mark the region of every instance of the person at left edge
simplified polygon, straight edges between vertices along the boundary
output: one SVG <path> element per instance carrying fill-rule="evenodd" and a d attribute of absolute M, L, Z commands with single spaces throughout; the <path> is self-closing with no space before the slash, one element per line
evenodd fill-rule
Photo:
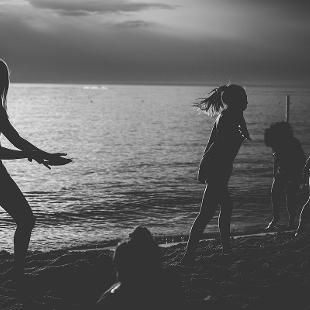
<path fill-rule="evenodd" d="M 46 152 L 38 148 L 20 136 L 18 132 L 11 123 L 6 110 L 7 104 L 7 97 L 10 81 L 10 72 L 8 66 L 4 60 L 0 59 L 0 131 L 18 150 L 11 149 L 0 147 L 0 205 L 13 219 L 17 226 L 14 236 L 14 262 L 13 267 L 10 271 L 8 276 L 11 276 L 17 283 L 21 283 L 24 277 L 24 271 L 26 255 L 30 240 L 32 230 L 35 224 L 35 218 L 31 209 L 25 197 L 4 166 L 1 160 L 10 159 L 17 159 L 26 158 L 30 161 L 34 160 L 38 163 L 43 165 L 50 169 L 50 165 L 63 165 L 71 162 L 71 159 L 65 158 L 66 153 L 52 153 Z"/>

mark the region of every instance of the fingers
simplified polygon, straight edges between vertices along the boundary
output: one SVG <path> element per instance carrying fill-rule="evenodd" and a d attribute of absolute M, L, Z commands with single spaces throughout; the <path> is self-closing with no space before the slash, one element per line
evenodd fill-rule
<path fill-rule="evenodd" d="M 28 153 L 28 160 L 30 161 L 34 160 L 40 164 L 42 163 L 44 159 L 41 154 L 38 151 L 34 150 L 36 151 L 32 151 Z"/>
<path fill-rule="evenodd" d="M 67 153 L 51 153 L 51 155 L 56 156 L 67 156 Z"/>
<path fill-rule="evenodd" d="M 49 169 L 51 169 L 51 166 L 58 166 L 67 164 L 73 161 L 71 160 L 73 159 L 66 158 L 67 153 L 42 153 L 35 151 L 30 154 L 30 155 L 28 159 L 30 161 L 35 160 L 37 163 L 42 164 Z"/>
<path fill-rule="evenodd" d="M 46 163 L 48 162 L 43 161 L 43 163 L 42 164 L 46 167 L 51 170 L 51 167 Z"/>
<path fill-rule="evenodd" d="M 72 162 L 72 159 L 67 158 L 63 157 L 54 157 L 56 158 L 52 158 L 46 161 L 47 164 L 51 166 L 58 166 L 65 165 Z"/>

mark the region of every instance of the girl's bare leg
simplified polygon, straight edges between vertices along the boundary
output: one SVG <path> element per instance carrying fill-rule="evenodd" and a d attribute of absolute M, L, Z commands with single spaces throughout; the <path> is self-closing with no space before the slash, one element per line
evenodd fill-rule
<path fill-rule="evenodd" d="M 293 228 L 294 222 L 296 217 L 297 205 L 297 194 L 298 186 L 295 184 L 293 184 L 288 186 L 287 195 L 287 202 L 286 200 L 288 214 L 289 218 L 288 228 Z"/>
<path fill-rule="evenodd" d="M 4 186 L 0 196 L 0 204 L 12 217 L 17 224 L 17 228 L 15 232 L 14 239 L 14 264 L 13 268 L 14 276 L 16 280 L 22 279 L 24 273 L 25 261 L 32 230 L 34 226 L 35 222 L 35 218 L 29 205 L 27 201 L 22 193 L 12 178 L 8 174 L 1 177 L 1 181 Z"/>
<path fill-rule="evenodd" d="M 214 184 L 208 184 L 204 192 L 202 201 L 200 211 L 193 224 L 190 233 L 189 239 L 187 245 L 186 252 L 183 258 L 183 262 L 187 260 L 192 258 L 195 250 L 200 240 L 207 225 L 213 217 L 215 213 L 216 208 L 218 204 L 218 190 Z"/>
<path fill-rule="evenodd" d="M 31 236 L 31 233 L 35 223 L 34 219 L 28 219 L 29 222 L 22 225 L 17 224 L 17 228 L 14 235 L 14 272 L 17 278 L 21 277 L 24 275 L 24 271 L 26 256 Z"/>
<path fill-rule="evenodd" d="M 226 189 L 224 193 L 220 202 L 221 208 L 221 210 L 218 221 L 221 238 L 221 240 L 223 248 L 223 253 L 228 252 L 231 250 L 230 243 L 230 228 L 232 212 L 233 207 L 233 203 L 228 191 L 228 189 Z"/>
<path fill-rule="evenodd" d="M 301 212 L 299 220 L 299 224 L 296 232 L 296 236 L 303 233 L 305 229 L 306 224 L 310 222 L 310 195 L 307 201 L 304 205 Z"/>
<path fill-rule="evenodd" d="M 300 214 L 299 219 L 299 224 L 297 229 L 295 235 L 296 236 L 303 233 L 305 229 L 306 224 L 309 223 L 310 219 L 310 177 L 308 182 L 309 188 L 309 196 L 307 201 L 304 205 Z"/>
<path fill-rule="evenodd" d="M 268 225 L 266 229 L 270 229 L 274 228 L 279 220 L 280 216 L 280 203 L 284 188 L 282 183 L 278 177 L 275 177 L 272 184 L 271 191 L 271 199 L 272 205 L 273 217 L 271 221 Z"/>

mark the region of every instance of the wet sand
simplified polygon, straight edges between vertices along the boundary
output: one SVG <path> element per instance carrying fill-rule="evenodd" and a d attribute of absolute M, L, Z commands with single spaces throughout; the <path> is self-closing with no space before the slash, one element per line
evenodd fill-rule
<path fill-rule="evenodd" d="M 221 309 L 310 309 L 310 234 L 294 238 L 292 232 L 283 232 L 279 233 L 251 235 L 233 238 L 233 252 L 227 256 L 221 253 L 219 239 L 205 240 L 200 243 L 195 261 L 192 266 L 184 266 L 179 264 L 185 249 L 185 243 L 178 243 L 168 246 L 162 247 L 164 267 L 176 272 L 180 277 L 185 296 L 190 304 L 190 309 L 206 309 L 210 310 Z M 18 295 L 12 281 L 4 276 L 0 277 L 0 309 L 44 309 L 54 310 L 67 309 L 90 309 L 101 293 L 109 287 L 115 280 L 115 274 L 112 264 L 113 250 L 97 248 L 92 245 L 92 248 L 66 249 L 44 253 L 40 252 L 30 252 L 27 258 L 26 297 Z M 6 272 L 12 265 L 12 255 L 3 251 L 0 254 L 0 273 Z"/>

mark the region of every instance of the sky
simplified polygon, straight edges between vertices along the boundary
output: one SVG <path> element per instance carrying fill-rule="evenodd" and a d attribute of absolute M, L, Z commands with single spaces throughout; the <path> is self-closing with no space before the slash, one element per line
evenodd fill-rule
<path fill-rule="evenodd" d="M 0 0 L 0 56 L 7 61 L 11 70 L 11 78 L 13 82 L 100 83 L 185 83 L 193 84 L 237 82 L 244 84 L 297 84 L 310 85 L 310 2 L 303 0 L 296 1 L 288 0 L 47 0 Z"/>

